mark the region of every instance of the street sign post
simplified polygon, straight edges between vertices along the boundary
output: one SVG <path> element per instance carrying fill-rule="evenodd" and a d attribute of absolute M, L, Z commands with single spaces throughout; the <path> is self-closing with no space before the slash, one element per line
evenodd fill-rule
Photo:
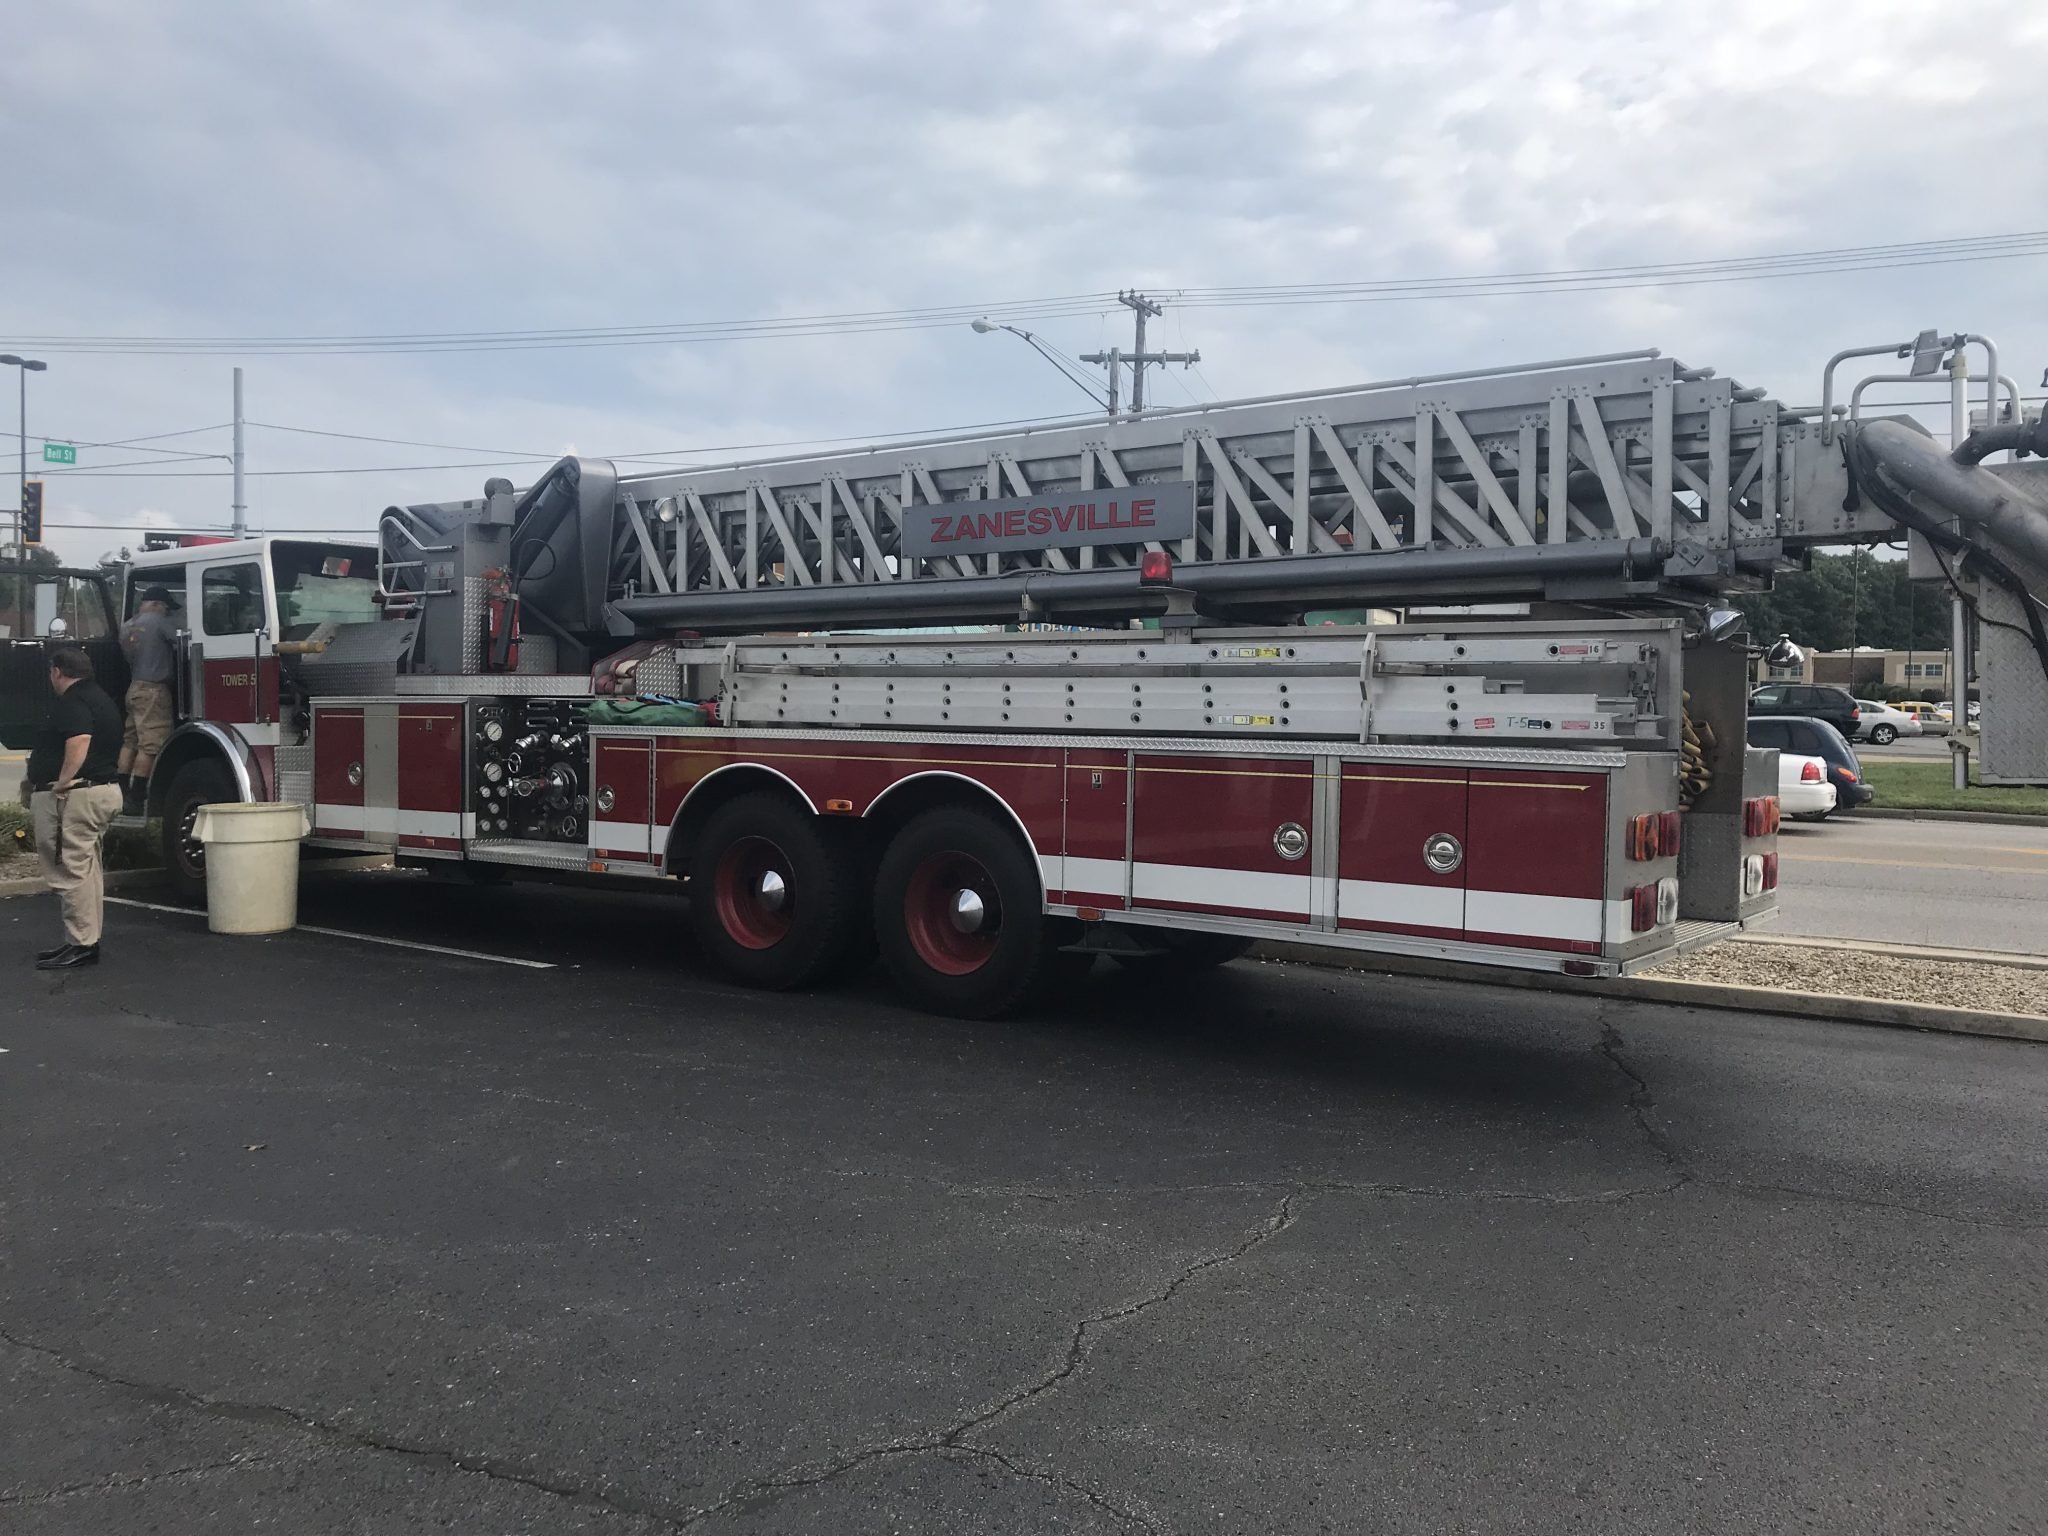
<path fill-rule="evenodd" d="M 43 462 L 48 464 L 75 465 L 77 458 L 77 450 L 74 445 L 54 442 L 44 442 L 42 450 Z"/>

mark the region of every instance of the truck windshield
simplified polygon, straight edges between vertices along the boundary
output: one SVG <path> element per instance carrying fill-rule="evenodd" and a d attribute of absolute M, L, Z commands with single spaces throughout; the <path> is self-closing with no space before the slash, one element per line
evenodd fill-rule
<path fill-rule="evenodd" d="M 299 638 L 296 633 L 327 622 L 344 623 L 373 622 L 380 616 L 376 602 L 376 552 L 372 547 L 278 541 L 272 545 L 271 555 L 277 594 L 279 623 L 285 638 Z"/>

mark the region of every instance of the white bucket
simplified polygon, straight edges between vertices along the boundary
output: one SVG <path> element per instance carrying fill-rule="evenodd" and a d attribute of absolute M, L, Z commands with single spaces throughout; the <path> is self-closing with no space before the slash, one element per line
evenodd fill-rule
<path fill-rule="evenodd" d="M 290 803 L 220 803 L 198 808 L 193 835 L 204 845 L 209 927 L 215 933 L 264 934 L 286 931 L 295 926 L 300 839 L 310 832 L 310 821 L 302 804 Z"/>

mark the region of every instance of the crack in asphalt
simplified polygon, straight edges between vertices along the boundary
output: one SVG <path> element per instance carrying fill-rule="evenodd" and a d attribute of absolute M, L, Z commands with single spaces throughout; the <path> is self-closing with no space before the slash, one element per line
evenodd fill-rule
<path fill-rule="evenodd" d="M 1678 1177 L 1677 1184 L 1689 1182 L 1693 1176 L 1665 1134 L 1651 1123 L 1649 1112 L 1657 1103 L 1647 1079 L 1624 1056 L 1625 1044 L 1616 1026 L 1606 1017 L 1603 1007 L 1600 1019 L 1601 1035 L 1594 1049 L 1631 1083 L 1627 1106 L 1645 1140 Z"/>
<path fill-rule="evenodd" d="M 161 1482 L 181 1480 L 219 1471 L 268 1465 L 276 1460 L 274 1456 L 261 1452 L 238 1455 L 226 1460 L 139 1474 L 115 1474 L 92 1481 L 26 1493 L 0 1494 L 0 1507 L 47 1503 L 70 1498 L 99 1495 L 149 1487 Z"/>
<path fill-rule="evenodd" d="M 366 1433 L 283 1406 L 213 1397 L 176 1386 L 133 1379 L 78 1361 L 58 1350 L 0 1328 L 0 1342 L 46 1360 L 63 1369 L 158 1406 L 180 1409 L 234 1422 L 264 1426 L 372 1452 L 410 1458 L 452 1471 L 516 1485 L 607 1514 L 655 1521 L 680 1529 L 694 1513 L 593 1491 L 510 1466 L 493 1457 L 472 1455 L 440 1447 L 410 1444 Z"/>
<path fill-rule="evenodd" d="M 994 1461 L 1017 1476 L 1035 1480 L 1080 1497 L 1120 1521 L 1154 1533 L 1168 1529 L 1142 1511 L 1121 1506 L 1101 1492 L 1073 1479 L 1022 1464 L 1006 1453 L 968 1440 L 1023 1406 L 1057 1390 L 1085 1364 L 1093 1333 L 1166 1303 L 1199 1276 L 1234 1263 L 1294 1225 L 1299 1190 L 1289 1190 L 1272 1214 L 1240 1243 L 1187 1265 L 1162 1287 L 1139 1298 L 1083 1318 L 1073 1325 L 1059 1361 L 1035 1380 L 944 1429 L 932 1433 L 865 1447 L 826 1464 L 745 1483 L 693 1517 L 691 1524 L 761 1498 L 830 1481 L 877 1460 L 918 1455 L 965 1456 Z"/>
<path fill-rule="evenodd" d="M 1057 1390 L 1084 1366 L 1096 1332 L 1167 1303 L 1200 1276 L 1236 1262 L 1293 1225 L 1300 1189 L 1289 1189 L 1274 1212 L 1240 1243 L 1190 1262 L 1160 1288 L 1074 1323 L 1059 1361 L 1038 1378 L 937 1432 L 862 1448 L 823 1465 L 743 1482 L 711 1505 L 689 1508 L 598 1492 L 507 1464 L 501 1459 L 377 1436 L 282 1406 L 208 1396 L 180 1387 L 137 1380 L 78 1361 L 56 1349 L 0 1328 L 0 1341 L 69 1371 L 154 1404 L 289 1431 L 367 1451 L 416 1459 L 452 1471 L 512 1484 L 607 1514 L 653 1521 L 679 1531 L 756 1500 L 829 1482 L 879 1460 L 925 1455 L 981 1461 L 1081 1499 L 1125 1525 L 1158 1534 L 1168 1529 L 1144 1511 L 1122 1506 L 1105 1493 L 1075 1479 L 1028 1464 L 997 1448 L 968 1440 L 1020 1408 Z M 83 1485 L 74 1493 L 86 1493 L 101 1485 Z"/>

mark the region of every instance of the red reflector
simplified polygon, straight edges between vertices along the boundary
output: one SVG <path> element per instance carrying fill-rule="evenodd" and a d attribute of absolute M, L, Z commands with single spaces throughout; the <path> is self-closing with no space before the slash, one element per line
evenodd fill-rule
<path fill-rule="evenodd" d="M 1658 887 L 1654 884 L 1634 888 L 1630 891 L 1632 931 L 1639 933 L 1649 931 L 1657 926 Z"/>
<path fill-rule="evenodd" d="M 1601 967 L 1590 962 L 1578 960 L 1568 960 L 1562 963 L 1562 972 L 1567 975 L 1589 977 L 1601 974 Z"/>
<path fill-rule="evenodd" d="M 1659 820 L 1658 843 L 1660 854 L 1664 857 L 1675 857 L 1679 854 L 1682 842 L 1682 817 L 1680 812 L 1674 810 L 1661 813 Z"/>
<path fill-rule="evenodd" d="M 1170 556 L 1163 550 L 1145 552 L 1140 561 L 1140 579 L 1142 584 L 1153 585 L 1170 584 L 1173 578 L 1173 568 Z"/>
<path fill-rule="evenodd" d="M 1802 764 L 1800 777 L 1802 782 L 1811 783 L 1822 782 L 1825 776 L 1819 763 L 1810 759 Z"/>
<path fill-rule="evenodd" d="M 1779 857 L 1776 852 L 1763 854 L 1763 888 L 1767 891 L 1774 891 L 1778 888 L 1779 870 Z"/>

